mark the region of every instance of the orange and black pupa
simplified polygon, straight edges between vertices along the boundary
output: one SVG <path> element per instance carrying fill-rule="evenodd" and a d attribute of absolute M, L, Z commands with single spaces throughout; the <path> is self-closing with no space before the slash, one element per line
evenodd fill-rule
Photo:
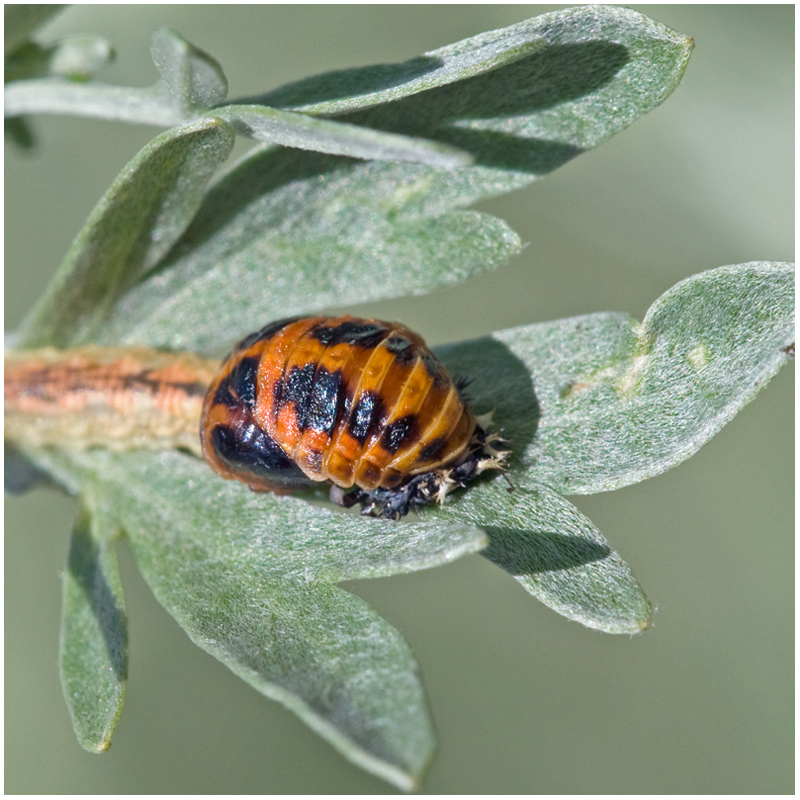
<path fill-rule="evenodd" d="M 206 396 L 201 423 L 201 440 L 204 459 L 224 478 L 242 480 L 254 490 L 286 493 L 323 482 L 332 483 L 331 498 L 340 505 L 360 504 L 364 513 L 395 519 L 433 499 L 442 500 L 450 489 L 468 484 L 482 470 L 499 467 L 505 454 L 492 446 L 500 437 L 487 433 L 465 402 L 451 377 L 418 335 L 399 324 L 370 319 L 317 316 L 275 321 L 241 341 L 223 363 Z"/>

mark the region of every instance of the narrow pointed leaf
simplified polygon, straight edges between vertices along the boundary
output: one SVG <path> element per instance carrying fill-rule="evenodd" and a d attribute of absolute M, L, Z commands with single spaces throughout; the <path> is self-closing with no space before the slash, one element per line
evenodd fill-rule
<path fill-rule="evenodd" d="M 240 105 L 256 104 L 315 114 L 340 114 L 345 121 L 438 142 L 473 152 L 484 165 L 525 175 L 486 175 L 483 182 L 500 179 L 506 190 L 547 172 L 582 151 L 611 136 L 663 101 L 679 82 L 692 48 L 691 40 L 631 10 L 604 6 L 564 9 L 441 48 L 399 65 L 379 65 L 309 78 L 257 98 L 241 100 Z M 141 116 L 136 120 L 135 95 L 104 93 L 118 87 L 88 86 L 80 93 L 67 86 L 60 98 L 57 85 L 37 86 L 32 82 L 26 87 L 15 87 L 6 100 L 6 113 L 76 113 L 148 122 L 159 113 L 142 97 Z M 215 61 L 170 32 L 158 33 L 153 56 L 183 110 L 197 108 L 220 96 L 225 79 Z M 167 119 L 173 110 L 166 102 Z"/>
<path fill-rule="evenodd" d="M 100 451 L 66 454 L 39 452 L 40 464 L 47 464 L 57 474 L 75 475 L 104 508 L 111 510 L 129 538 L 139 569 L 162 604 L 197 643 L 265 695 L 283 703 L 355 763 L 409 791 L 432 755 L 433 736 L 416 664 L 400 634 L 359 599 L 326 583 L 333 579 L 389 574 L 440 564 L 486 545 L 485 534 L 465 522 L 401 524 L 334 514 L 294 498 L 255 495 L 243 486 L 220 481 L 198 460 L 175 453 L 111 453 Z"/>
<path fill-rule="evenodd" d="M 474 212 L 438 213 L 429 217 L 418 209 L 428 198 L 430 183 L 425 179 L 399 180 L 403 170 L 417 169 L 409 165 L 389 165 L 402 171 L 385 173 L 383 163 L 364 164 L 306 152 L 306 172 L 300 176 L 285 172 L 287 150 L 269 150 L 253 152 L 211 191 L 191 226 L 162 268 L 128 293 L 103 331 L 105 341 L 194 349 L 202 352 L 215 351 L 270 319 L 318 310 L 344 302 L 355 303 L 401 295 L 425 293 L 497 267 L 522 247 L 518 237 L 501 220 Z M 225 331 L 228 341 L 220 341 L 220 331 Z"/>
<path fill-rule="evenodd" d="M 469 79 L 452 81 L 460 67 L 443 79 L 445 84 L 344 118 L 348 122 L 462 146 L 477 156 L 480 165 L 450 173 L 420 165 L 387 163 L 351 164 L 338 158 L 300 151 L 261 150 L 244 160 L 210 195 L 184 239 L 155 273 L 129 293 L 115 318 L 102 329 L 103 340 L 214 351 L 247 332 L 257 320 L 328 307 L 345 299 L 350 303 L 425 292 L 497 266 L 520 247 L 518 240 L 503 224 L 483 216 L 454 214 L 452 210 L 483 197 L 521 186 L 618 131 L 662 101 L 678 85 L 692 42 L 631 11 L 595 7 L 558 12 L 523 24 L 507 42 L 503 31 L 480 41 L 474 69 L 462 64 Z M 494 57 L 481 50 L 496 38 L 501 43 Z M 219 330 L 226 330 L 228 341 L 219 341 Z M 453 50 L 466 53 L 470 45 Z"/>
<path fill-rule="evenodd" d="M 304 114 L 276 109 L 261 105 L 229 105 L 215 110 L 215 115 L 229 122 L 239 134 L 267 143 L 357 158 L 418 163 L 441 168 L 451 168 L 467 166 L 473 162 L 471 156 L 455 148 L 422 139 L 398 135 L 334 121 L 315 118 Z"/>
<path fill-rule="evenodd" d="M 534 20 L 529 20 L 505 29 L 487 32 L 446 46 L 399 64 L 380 64 L 325 73 L 297 81 L 250 100 L 254 102 L 316 114 L 340 114 L 394 101 L 428 90 L 471 78 L 514 62 L 543 48 L 547 43 L 536 35 Z"/>
<path fill-rule="evenodd" d="M 261 102 L 319 114 L 363 109 L 343 115 L 340 119 L 367 127 L 439 141 L 474 154 L 477 171 L 458 174 L 446 191 L 469 195 L 469 201 L 522 186 L 617 133 L 664 101 L 679 83 L 693 46 L 692 40 L 632 10 L 606 6 L 587 6 L 557 11 L 448 46 L 396 67 L 383 66 L 312 78 L 266 96 Z"/>
<path fill-rule="evenodd" d="M 60 648 L 60 666 L 62 686 L 77 738 L 83 748 L 93 753 L 102 753 L 110 747 L 112 736 L 121 712 L 127 683 L 128 661 L 127 620 L 113 542 L 117 529 L 104 514 L 82 508 L 72 536 L 67 571 L 64 578 L 63 611 Z"/>
<path fill-rule="evenodd" d="M 334 582 L 349 579 L 385 576 L 443 565 L 463 555 L 480 551 L 488 543 L 485 533 L 469 523 L 432 521 L 401 523 L 373 519 L 317 507 L 300 498 L 254 493 L 238 481 L 222 481 L 201 460 L 176 452 L 131 451 L 123 453 L 93 450 L 60 454 L 34 450 L 31 458 L 74 492 L 91 482 L 126 531 L 140 530 L 157 532 L 159 540 L 181 552 L 200 548 L 216 560 L 247 563 L 275 579 Z"/>
<path fill-rule="evenodd" d="M 208 54 L 193 45 L 174 32 L 164 27 L 152 35 L 151 56 L 164 82 L 182 109 L 187 111 L 197 108 L 207 108 L 222 102 L 227 94 L 227 80 L 219 63 Z"/>
<path fill-rule="evenodd" d="M 517 487 L 512 493 L 500 479 L 475 488 L 442 509 L 444 519 L 462 519 L 484 527 L 491 541 L 483 555 L 514 576 L 525 589 L 555 611 L 588 627 L 611 633 L 636 634 L 648 627 L 652 607 L 628 566 L 609 545 L 593 524 L 572 505 L 544 485 L 532 490 Z"/>
<path fill-rule="evenodd" d="M 400 634 L 357 597 L 331 586 L 268 582 L 245 564 L 215 561 L 200 549 L 187 555 L 164 547 L 146 530 L 131 534 L 131 543 L 140 570 L 156 596 L 198 646 L 212 654 L 261 693 L 282 703 L 357 765 L 406 790 L 412 790 L 432 755 L 434 740 L 423 691 L 412 654 Z"/>
<path fill-rule="evenodd" d="M 585 494 L 614 489 L 660 474 L 691 456 L 759 392 L 789 359 L 794 336 L 794 267 L 788 264 L 756 262 L 711 270 L 680 282 L 654 303 L 641 325 L 624 314 L 597 314 L 503 331 L 476 342 L 459 344 L 441 351 L 450 371 L 475 377 L 469 391 L 479 411 L 496 409 L 496 420 L 509 439 L 520 468 L 515 478 L 523 485 L 545 483 L 561 493 Z"/>
<path fill-rule="evenodd" d="M 187 121 L 187 114 L 171 102 L 168 91 L 162 82 L 147 88 L 111 86 L 96 82 L 77 83 L 60 78 L 42 78 L 26 80 L 18 80 L 5 86 L 4 94 L 4 112 L 6 119 L 25 114 L 65 114 L 139 124 L 167 127 L 181 125 Z"/>
<path fill-rule="evenodd" d="M 71 248 L 41 300 L 22 324 L 19 343 L 23 347 L 54 345 L 62 347 L 91 341 L 103 319 L 126 289 L 139 277 L 153 267 L 169 249 L 191 219 L 199 204 L 208 181 L 216 168 L 229 155 L 235 135 L 222 121 L 207 120 L 162 134 L 145 147 L 124 170 L 95 209 Z"/>
<path fill-rule="evenodd" d="M 453 82 L 454 71 L 441 86 L 342 117 L 341 121 L 456 145 L 476 155 L 478 165 L 449 172 L 415 164 L 351 164 L 338 158 L 300 151 L 254 151 L 219 183 L 184 238 L 157 274 L 132 291 L 104 335 L 111 340 L 204 350 L 219 348 L 218 330 L 229 331 L 230 340 L 247 333 L 253 321 L 323 308 L 346 301 L 354 303 L 426 291 L 496 266 L 520 246 L 503 227 L 486 218 L 453 216 L 452 209 L 523 185 L 609 137 L 663 101 L 677 85 L 691 50 L 691 41 L 628 10 L 591 7 L 555 13 L 521 24 L 499 67 Z M 505 32 L 496 32 L 497 41 L 505 41 Z"/>
<path fill-rule="evenodd" d="M 340 114 L 397 101 L 410 96 L 496 71 L 566 41 L 590 41 L 599 39 L 605 34 L 608 40 L 673 38 L 674 34 L 666 28 L 629 9 L 596 6 L 591 8 L 571 8 L 542 15 L 505 28 L 480 34 L 429 52 L 401 64 L 382 64 L 327 73 L 292 83 L 249 101 L 317 114 Z"/>

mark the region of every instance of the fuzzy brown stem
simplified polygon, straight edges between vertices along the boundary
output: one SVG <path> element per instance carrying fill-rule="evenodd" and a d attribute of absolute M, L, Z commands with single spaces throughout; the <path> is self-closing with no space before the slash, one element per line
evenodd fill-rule
<path fill-rule="evenodd" d="M 160 449 L 182 448 L 200 455 L 199 429 L 203 398 L 220 362 L 202 359 L 192 353 L 171 353 L 136 347 L 86 347 L 68 351 L 50 349 L 6 352 L 4 390 L 5 440 L 24 446 L 56 446 L 85 449 L 96 445 L 118 450 L 139 448 Z"/>

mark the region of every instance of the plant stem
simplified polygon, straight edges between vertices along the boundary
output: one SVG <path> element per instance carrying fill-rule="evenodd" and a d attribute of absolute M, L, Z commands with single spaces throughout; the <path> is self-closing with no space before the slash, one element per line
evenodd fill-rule
<path fill-rule="evenodd" d="M 85 347 L 77 350 L 61 351 L 52 349 L 5 352 L 5 440 L 25 446 L 59 446 L 83 449 L 94 446 L 102 446 L 117 450 L 138 448 L 157 449 L 183 448 L 200 456 L 199 424 L 206 389 L 219 366 L 218 361 L 202 359 L 190 353 L 170 353 L 136 347 L 130 348 Z"/>
<path fill-rule="evenodd" d="M 168 92 L 160 83 L 148 88 L 119 87 L 96 83 L 77 83 L 61 79 L 36 79 L 12 82 L 5 87 L 4 100 L 5 117 L 13 117 L 25 114 L 65 114 L 168 127 L 176 126 L 187 121 L 188 117 L 173 105 Z"/>

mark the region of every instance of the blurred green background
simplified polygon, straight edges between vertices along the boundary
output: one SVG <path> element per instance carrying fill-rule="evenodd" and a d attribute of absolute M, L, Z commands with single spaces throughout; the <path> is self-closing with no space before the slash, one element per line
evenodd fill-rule
<path fill-rule="evenodd" d="M 573 498 L 633 568 L 658 610 L 652 630 L 634 639 L 598 634 L 560 617 L 528 596 L 511 578 L 477 555 L 419 574 L 349 585 L 404 633 L 420 662 L 439 735 L 439 752 L 422 788 L 427 793 L 790 793 L 794 790 L 793 695 L 793 369 L 787 369 L 695 458 L 659 478 L 609 495 Z M 682 85 L 664 105 L 609 142 L 522 191 L 480 205 L 509 222 L 529 245 L 507 268 L 443 293 L 359 307 L 358 312 L 403 321 L 434 343 L 472 337 L 498 328 L 603 310 L 628 311 L 640 319 L 659 294 L 686 276 L 727 263 L 794 259 L 794 8 L 790 6 L 671 6 L 634 7 L 695 39 L 696 47 Z M 126 706 L 110 753 L 90 756 L 77 746 L 59 684 L 57 661 L 61 584 L 75 502 L 51 491 L 38 491 L 6 501 L 5 596 L 5 790 L 9 793 L 352 793 L 394 791 L 351 765 L 283 708 L 263 698 L 194 646 L 149 594 L 124 544 L 120 549 L 131 636 L 131 670 Z M 72 7 L 41 32 L 41 41 L 66 33 L 101 33 L 117 46 L 118 62 L 100 76 L 106 82 L 146 86 L 157 77 L 149 58 L 149 36 L 165 24 L 215 56 L 227 71 L 233 99 L 327 70 L 403 60 L 448 43 L 564 6 L 113 6 Z M 28 156 L 6 146 L 6 329 L 12 329 L 34 301 L 97 200 L 126 162 L 156 133 L 155 128 L 45 116 L 34 121 L 40 147 Z"/>

